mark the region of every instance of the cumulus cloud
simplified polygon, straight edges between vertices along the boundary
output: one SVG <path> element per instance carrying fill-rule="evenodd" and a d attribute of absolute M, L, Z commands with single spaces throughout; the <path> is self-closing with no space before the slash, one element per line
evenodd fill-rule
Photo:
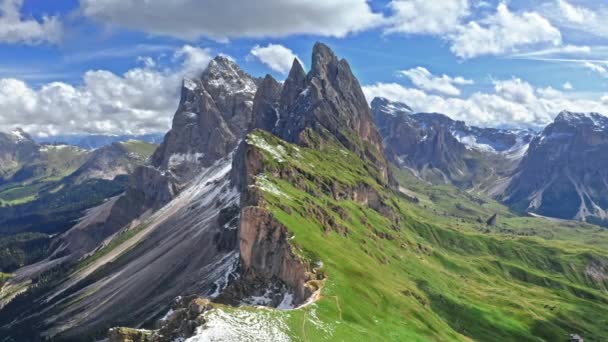
<path fill-rule="evenodd" d="M 444 0 L 440 1 L 418 0 L 394 0 L 389 3 L 389 7 L 394 14 L 387 21 L 389 25 L 385 32 L 390 33 L 412 33 L 435 34 L 441 34 L 453 32 L 460 26 L 461 20 L 469 14 L 469 4 L 468 0 Z"/>
<path fill-rule="evenodd" d="M 56 17 L 45 16 L 40 20 L 22 18 L 20 11 L 23 4 L 23 0 L 0 0 L 0 42 L 5 43 L 21 43 L 33 45 L 43 43 L 57 43 L 61 40 L 63 33 L 63 29 L 60 20 Z"/>
<path fill-rule="evenodd" d="M 465 79 L 459 76 L 454 78 L 446 75 L 438 76 L 434 75 L 424 67 L 417 67 L 412 69 L 400 71 L 399 73 L 404 76 L 408 77 L 415 86 L 421 89 L 428 91 L 441 93 L 446 95 L 457 96 L 461 94 L 461 90 L 455 86 L 458 85 L 470 85 L 475 83 L 471 80 Z"/>
<path fill-rule="evenodd" d="M 54 82 L 42 85 L 39 89 L 35 89 L 23 81 L 9 78 L 0 79 L 0 107 L 2 111 L 0 118 L 0 130 L 6 131 L 18 126 L 35 135 L 43 136 L 47 135 L 81 133 L 125 133 L 140 134 L 152 132 L 163 132 L 167 130 L 179 99 L 179 87 L 182 77 L 203 69 L 208 63 L 210 58 L 208 50 L 186 45 L 176 51 L 174 58 L 179 59 L 178 66 L 170 70 L 160 69 L 150 59 L 143 60 L 144 66 L 132 69 L 121 75 L 105 70 L 92 70 L 84 73 L 82 85 L 76 86 L 61 82 Z"/>
<path fill-rule="evenodd" d="M 608 114 L 608 97 L 593 99 L 586 98 L 572 93 L 567 94 L 553 88 L 536 88 L 524 80 L 514 79 L 494 81 L 492 92 L 476 92 L 465 98 L 442 96 L 435 94 L 431 94 L 419 89 L 409 88 L 397 83 L 378 83 L 362 87 L 369 102 L 377 96 L 406 103 L 419 112 L 439 112 L 474 125 L 495 127 L 500 126 L 540 128 L 550 123 L 557 114 L 563 110 L 596 112 Z"/>
<path fill-rule="evenodd" d="M 268 46 L 264 47 L 257 45 L 251 49 L 250 54 L 258 59 L 272 70 L 285 74 L 289 72 L 294 59 L 300 59 L 293 52 L 293 51 L 279 44 L 269 44 Z"/>
<path fill-rule="evenodd" d="M 536 12 L 512 13 L 505 3 L 499 3 L 496 13 L 479 21 L 472 21 L 460 27 L 457 33 L 450 38 L 452 42 L 451 51 L 460 58 L 471 58 L 483 55 L 498 55 L 510 52 L 516 52 L 521 47 L 527 46 L 548 45 L 561 46 L 562 38 L 560 31 L 545 18 Z"/>
<path fill-rule="evenodd" d="M 284 1 L 280 0 L 234 0 L 229 2 L 218 0 L 186 0 L 176 1 L 154 0 L 131 0 L 127 1 L 105 0 L 80 0 L 80 9 L 83 14 L 102 23 L 148 32 L 153 34 L 171 36 L 182 39 L 193 40 L 203 37 L 222 40 L 239 37 L 280 37 L 295 34 L 312 34 L 326 36 L 342 37 L 353 32 L 358 32 L 380 24 L 383 18 L 381 14 L 372 12 L 367 0 Z"/>
<path fill-rule="evenodd" d="M 565 82 L 562 86 L 563 89 L 566 90 L 572 90 L 574 89 L 573 85 L 569 82 Z"/>

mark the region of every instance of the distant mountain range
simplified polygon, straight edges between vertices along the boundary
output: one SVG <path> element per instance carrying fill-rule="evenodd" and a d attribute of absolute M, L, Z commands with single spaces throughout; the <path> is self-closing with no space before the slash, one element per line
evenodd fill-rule
<path fill-rule="evenodd" d="M 606 169 L 608 165 L 608 117 L 595 113 L 582 113 L 562 112 L 541 132 L 472 127 L 441 114 L 415 113 L 405 104 L 393 102 L 376 97 L 371 103 L 376 123 L 383 137 L 387 155 L 397 165 L 408 170 L 420 178 L 433 183 L 450 183 L 466 190 L 474 190 L 500 199 L 517 211 L 526 212 L 557 218 L 582 220 L 600 224 L 608 224 L 608 179 Z"/>
<path fill-rule="evenodd" d="M 61 135 L 45 137 L 36 137 L 34 140 L 39 143 L 60 144 L 65 144 L 75 146 L 86 149 L 95 149 L 118 142 L 126 142 L 130 140 L 134 140 L 156 144 L 161 144 L 165 133 L 155 133 L 157 134 L 133 135 L 100 135 L 96 134 L 86 135 Z"/>

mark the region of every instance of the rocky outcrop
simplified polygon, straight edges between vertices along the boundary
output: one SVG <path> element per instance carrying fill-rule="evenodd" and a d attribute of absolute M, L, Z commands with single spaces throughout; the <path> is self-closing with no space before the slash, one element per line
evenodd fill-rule
<path fill-rule="evenodd" d="M 170 310 L 163 319 L 159 320 L 159 328 L 155 330 L 148 330 L 127 328 L 123 327 L 115 328 L 111 328 L 108 333 L 109 342 L 168 342 L 184 340 L 194 335 L 197 327 L 202 326 L 205 322 L 204 314 L 213 308 L 213 304 L 207 299 L 194 296 L 178 297 L 174 302 Z"/>
<path fill-rule="evenodd" d="M 266 168 L 261 151 L 255 146 L 243 141 L 233 159 L 233 172 L 231 177 L 233 184 L 242 191 L 239 236 L 240 267 L 241 277 L 227 292 L 223 299 L 230 303 L 236 303 L 235 298 L 244 298 L 251 295 L 260 290 L 264 293 L 268 289 L 274 289 L 285 293 L 275 296 L 279 299 L 288 292 L 293 297 L 291 305 L 298 305 L 308 299 L 317 288 L 315 281 L 319 279 L 319 275 L 313 274 L 312 267 L 302 258 L 297 255 L 289 242 L 290 235 L 286 227 L 279 223 L 265 207 L 263 198 L 256 187 L 256 176 L 262 173 Z"/>
<path fill-rule="evenodd" d="M 500 198 L 517 210 L 533 212 L 541 215 L 567 219 L 575 219 L 604 224 L 608 224 L 608 153 L 608 118 L 600 114 L 562 112 L 555 119 L 553 123 L 546 127 L 542 133 L 532 141 L 528 152 Z"/>

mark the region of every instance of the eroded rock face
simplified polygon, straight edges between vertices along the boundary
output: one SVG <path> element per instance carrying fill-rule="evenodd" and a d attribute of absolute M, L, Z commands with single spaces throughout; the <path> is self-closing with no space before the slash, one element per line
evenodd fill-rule
<path fill-rule="evenodd" d="M 172 129 L 166 136 L 164 141 L 154 154 L 152 158 L 152 164 L 159 169 L 170 171 L 182 182 L 189 180 L 201 166 L 206 167 L 231 152 L 245 135 L 251 126 L 253 111 L 253 103 L 257 88 L 256 81 L 252 77 L 241 70 L 236 63 L 222 56 L 219 56 L 212 60 L 200 79 L 185 79 L 183 83 L 181 100 L 173 121 Z"/>
<path fill-rule="evenodd" d="M 271 132 L 279 122 L 280 114 L 280 99 L 282 86 L 271 75 L 266 75 L 259 87 L 254 99 L 253 110 L 252 128 L 259 128 Z"/>
<path fill-rule="evenodd" d="M 251 206 L 243 209 L 241 213 L 240 240 L 240 254 L 243 277 L 253 279 L 259 278 L 268 280 L 279 279 L 294 291 L 294 304 L 303 303 L 314 291 L 307 285 L 308 281 L 315 279 L 309 266 L 295 254 L 288 242 L 290 235 L 286 228 L 282 225 L 266 210 L 259 207 Z"/>

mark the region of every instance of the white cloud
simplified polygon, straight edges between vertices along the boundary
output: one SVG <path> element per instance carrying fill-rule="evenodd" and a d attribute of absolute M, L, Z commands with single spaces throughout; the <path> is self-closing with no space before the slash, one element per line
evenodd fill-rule
<path fill-rule="evenodd" d="M 563 46 L 559 46 L 521 53 L 517 53 L 509 56 L 515 58 L 529 59 L 546 58 L 568 55 L 588 55 L 592 52 L 592 48 L 590 46 L 564 45 Z"/>
<path fill-rule="evenodd" d="M 23 0 L 0 0 L 0 43 L 21 43 L 33 45 L 43 43 L 59 43 L 63 34 L 62 24 L 57 17 L 50 17 L 46 16 L 40 21 L 22 18 L 20 10 L 23 4 Z"/>
<path fill-rule="evenodd" d="M 183 0 L 177 1 L 155 0 L 130 0 L 126 1 L 108 0 L 80 0 L 80 11 L 86 16 L 106 24 L 129 28 L 159 35 L 166 35 L 188 40 L 193 40 L 204 37 L 220 40 L 241 37 L 280 37 L 295 34 L 312 34 L 326 36 L 343 37 L 350 33 L 361 31 L 380 24 L 383 18 L 381 14 L 372 12 L 367 0 L 326 0 L 322 1 L 304 0 L 234 0 L 229 2 L 217 0 Z"/>
<path fill-rule="evenodd" d="M 377 96 L 406 103 L 419 112 L 436 112 L 443 113 L 457 120 L 463 120 L 473 125 L 496 127 L 500 126 L 540 128 L 550 123 L 557 114 L 563 110 L 596 112 L 608 114 L 608 95 L 601 98 L 588 98 L 572 93 L 566 94 L 550 87 L 546 88 L 535 88 L 527 82 L 520 79 L 515 78 L 508 80 L 494 81 L 494 88 L 492 92 L 476 92 L 466 98 L 447 97 L 431 94 L 418 89 L 408 88 L 396 83 L 378 83 L 362 87 L 369 102 Z"/>
<path fill-rule="evenodd" d="M 593 21 L 597 20 L 597 15 L 592 11 L 586 8 L 578 6 L 573 5 L 564 0 L 558 0 L 559 9 L 564 18 L 569 21 L 573 23 L 582 24 L 586 22 Z"/>
<path fill-rule="evenodd" d="M 393 0 L 388 5 L 394 14 L 386 21 L 390 24 L 386 31 L 388 33 L 409 33 L 442 34 L 452 32 L 460 26 L 461 20 L 469 14 L 469 4 L 468 0 L 444 0 L 440 1 L 418 0 Z"/>
<path fill-rule="evenodd" d="M 251 49 L 250 53 L 271 69 L 280 73 L 287 74 L 290 70 L 294 59 L 299 58 L 289 49 L 284 46 L 277 44 L 269 44 L 268 46 L 264 47 L 257 45 Z"/>
<path fill-rule="evenodd" d="M 460 58 L 471 58 L 483 55 L 498 55 L 510 52 L 517 52 L 519 48 L 542 45 L 550 45 L 557 46 L 561 45 L 562 39 L 560 31 L 556 28 L 545 18 L 536 12 L 512 13 L 505 3 L 500 3 L 495 14 L 478 21 L 472 21 L 460 27 L 457 33 L 450 38 L 452 42 L 451 50 Z"/>
<path fill-rule="evenodd" d="M 47 135 L 77 133 L 127 133 L 140 134 L 167 130 L 179 100 L 179 87 L 182 77 L 205 68 L 209 60 L 209 51 L 186 45 L 175 52 L 175 58 L 179 58 L 179 66 L 171 70 L 161 69 L 149 60 L 144 59 L 144 67 L 132 69 L 120 76 L 105 70 L 92 70 L 84 73 L 82 85 L 76 86 L 61 82 L 54 82 L 42 85 L 39 89 L 35 89 L 23 81 L 10 78 L 0 79 L 0 107 L 2 111 L 0 118 L 0 130 L 6 131 L 18 126 L 35 135 Z"/>
<path fill-rule="evenodd" d="M 188 45 L 184 45 L 175 52 L 173 56 L 174 60 L 183 60 L 182 64 L 182 74 L 197 75 L 201 73 L 205 69 L 212 58 L 211 51 L 205 48 L 205 49 Z"/>
<path fill-rule="evenodd" d="M 593 36 L 604 37 L 608 37 L 608 25 L 605 24 L 608 22 L 608 7 L 605 1 L 587 1 L 585 6 L 575 5 L 570 1 L 562 0 L 556 0 L 545 3 L 539 7 L 548 18 L 558 26 L 587 33 Z"/>
<path fill-rule="evenodd" d="M 562 86 L 563 89 L 566 90 L 572 90 L 574 89 L 573 85 L 569 82 L 565 82 Z"/>
<path fill-rule="evenodd" d="M 436 92 L 452 96 L 457 96 L 461 94 L 461 90 L 455 86 L 458 85 L 470 85 L 475 83 L 471 80 L 465 79 L 459 76 L 454 78 L 446 75 L 436 76 L 423 67 L 417 67 L 412 69 L 400 71 L 399 73 L 409 78 L 414 85 L 419 88 L 427 91 Z"/>
<path fill-rule="evenodd" d="M 604 66 L 597 63 L 590 62 L 585 60 L 582 64 L 584 67 L 604 77 L 608 77 L 608 69 Z"/>

